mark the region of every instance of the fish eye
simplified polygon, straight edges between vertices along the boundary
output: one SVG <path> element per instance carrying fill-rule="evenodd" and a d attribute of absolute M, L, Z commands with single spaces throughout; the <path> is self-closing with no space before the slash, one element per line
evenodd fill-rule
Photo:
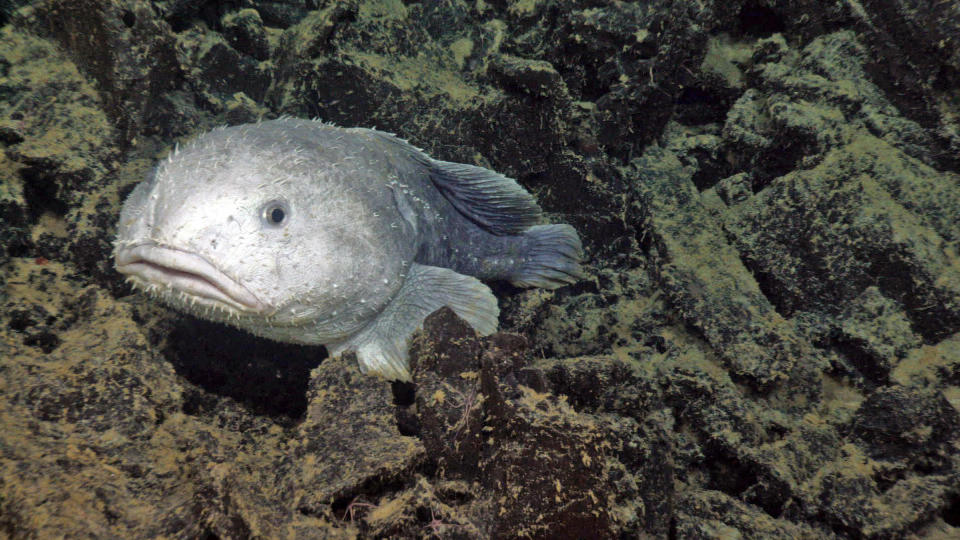
<path fill-rule="evenodd" d="M 264 205 L 261 212 L 261 217 L 265 224 L 274 227 L 280 227 L 287 221 L 290 212 L 288 205 L 283 201 L 277 200 L 273 200 Z"/>

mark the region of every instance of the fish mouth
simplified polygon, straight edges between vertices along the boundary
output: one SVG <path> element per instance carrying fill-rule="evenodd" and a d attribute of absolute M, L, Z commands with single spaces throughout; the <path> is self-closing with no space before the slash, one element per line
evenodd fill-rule
<path fill-rule="evenodd" d="M 118 248 L 115 257 L 116 270 L 132 279 L 134 284 L 149 291 L 168 288 L 182 293 L 191 300 L 210 307 L 234 312 L 263 313 L 268 307 L 244 286 L 218 269 L 206 259 L 198 254 L 149 242 Z"/>

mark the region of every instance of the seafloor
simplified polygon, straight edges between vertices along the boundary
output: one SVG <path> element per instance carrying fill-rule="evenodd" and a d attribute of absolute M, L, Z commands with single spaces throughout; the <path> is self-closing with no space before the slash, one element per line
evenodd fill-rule
<path fill-rule="evenodd" d="M 959 538 L 960 521 L 960 2 L 930 0 L 652 0 L 644 2 L 569 0 L 279 1 L 3 0 L 0 14 L 0 538 L 325 538 L 329 537 L 552 538 Z M 111 267 L 111 241 L 122 198 L 173 145 L 214 126 L 279 116 L 311 117 L 395 132 L 438 158 L 480 164 L 508 174 L 535 193 L 551 220 L 573 223 L 587 244 L 589 279 L 553 292 L 494 285 L 502 308 L 501 333 L 481 340 L 447 311 L 433 315 L 413 345 L 415 383 L 394 384 L 360 374 L 351 358 L 324 359 L 324 349 L 275 344 L 173 312 L 132 293 Z"/>

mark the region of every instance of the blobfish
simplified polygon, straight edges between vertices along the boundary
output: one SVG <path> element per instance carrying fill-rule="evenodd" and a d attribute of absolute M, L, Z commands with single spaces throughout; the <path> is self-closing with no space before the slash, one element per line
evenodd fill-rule
<path fill-rule="evenodd" d="M 557 288 L 582 279 L 582 244 L 577 232 L 568 224 L 543 224 L 542 212 L 532 195 L 512 179 L 485 168 L 438 160 L 391 134 L 367 128 L 344 128 L 315 120 L 285 118 L 211 130 L 172 152 L 127 198 L 122 208 L 114 248 L 115 267 L 132 285 L 174 308 L 210 320 L 231 324 L 263 337 L 285 342 L 325 346 L 331 356 L 355 350 L 361 371 L 391 379 L 410 380 L 407 345 L 427 315 L 446 305 L 483 336 L 497 331 L 499 311 L 496 297 L 481 280 L 505 280 L 519 287 Z"/>

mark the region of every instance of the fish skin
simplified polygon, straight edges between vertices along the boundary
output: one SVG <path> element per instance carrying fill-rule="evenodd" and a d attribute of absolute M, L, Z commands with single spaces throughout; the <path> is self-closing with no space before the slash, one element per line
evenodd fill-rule
<path fill-rule="evenodd" d="M 237 326 L 261 336 L 285 342 L 326 345 L 332 354 L 355 350 L 362 370 L 394 379 L 409 380 L 406 345 L 428 313 L 447 304 L 483 335 L 496 331 L 498 311 L 495 297 L 480 280 L 504 279 L 520 286 L 558 287 L 582 278 L 580 239 L 569 225 L 540 225 L 541 213 L 532 196 L 512 180 L 487 169 L 435 160 L 391 134 L 363 128 L 342 128 L 317 121 L 285 118 L 210 131 L 171 153 L 129 196 L 121 212 L 114 254 L 117 269 L 137 287 L 177 309 L 205 318 Z"/>

